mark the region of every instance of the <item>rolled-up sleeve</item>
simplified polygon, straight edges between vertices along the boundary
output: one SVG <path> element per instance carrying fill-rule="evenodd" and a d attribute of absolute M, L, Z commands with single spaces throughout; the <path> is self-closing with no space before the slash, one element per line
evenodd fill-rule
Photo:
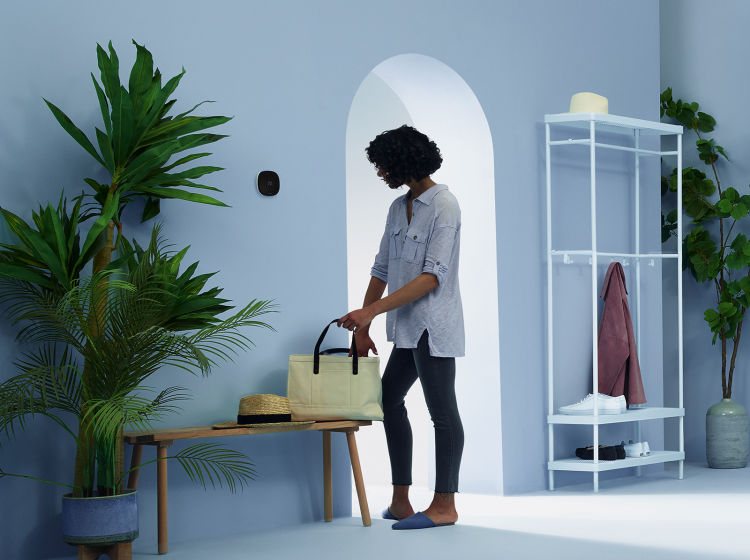
<path fill-rule="evenodd" d="M 437 277 L 439 284 L 443 284 L 452 264 L 451 259 L 457 231 L 457 228 L 449 225 L 445 225 L 434 229 L 426 248 L 426 255 L 422 273 L 431 273 Z"/>
<path fill-rule="evenodd" d="M 387 222 L 380 244 L 379 250 L 375 258 L 375 262 L 371 270 L 371 276 L 375 277 L 387 283 L 388 279 L 389 247 L 390 243 L 389 234 L 389 222 Z"/>

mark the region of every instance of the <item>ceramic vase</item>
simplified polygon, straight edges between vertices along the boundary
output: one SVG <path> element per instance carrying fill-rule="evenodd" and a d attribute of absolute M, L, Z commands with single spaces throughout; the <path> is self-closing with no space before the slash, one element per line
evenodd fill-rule
<path fill-rule="evenodd" d="M 708 465 L 712 468 L 742 468 L 746 466 L 750 449 L 750 436 L 748 432 L 748 416 L 744 407 L 729 398 L 725 398 L 709 408 L 706 415 L 706 449 Z"/>
<path fill-rule="evenodd" d="M 121 495 L 97 497 L 76 498 L 69 494 L 63 496 L 62 520 L 63 540 L 69 544 L 104 545 L 133 541 L 139 535 L 136 491 L 132 490 Z"/>

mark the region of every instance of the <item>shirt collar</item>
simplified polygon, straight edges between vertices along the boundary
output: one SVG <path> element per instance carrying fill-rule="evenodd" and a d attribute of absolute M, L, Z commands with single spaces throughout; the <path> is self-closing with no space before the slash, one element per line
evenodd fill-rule
<path fill-rule="evenodd" d="M 428 189 L 419 196 L 415 200 L 420 202 L 426 205 L 430 205 L 435 196 L 441 191 L 448 189 L 447 185 L 441 184 L 436 184 Z M 405 204 L 409 193 L 403 194 L 403 200 Z"/>

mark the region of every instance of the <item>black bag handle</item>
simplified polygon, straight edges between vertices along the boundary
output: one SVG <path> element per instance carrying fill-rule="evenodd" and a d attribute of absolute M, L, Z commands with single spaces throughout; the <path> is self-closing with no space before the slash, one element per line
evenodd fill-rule
<path fill-rule="evenodd" d="M 331 324 L 337 323 L 339 319 L 334 319 L 323 330 L 315 346 L 314 353 L 314 366 L 313 370 L 314 374 L 319 374 L 319 358 L 321 354 L 343 352 L 349 352 L 349 349 L 335 348 L 320 352 L 320 347 L 325 336 Z M 352 370 L 353 375 L 358 375 L 358 360 L 356 342 L 353 337 L 352 342 L 353 365 Z"/>

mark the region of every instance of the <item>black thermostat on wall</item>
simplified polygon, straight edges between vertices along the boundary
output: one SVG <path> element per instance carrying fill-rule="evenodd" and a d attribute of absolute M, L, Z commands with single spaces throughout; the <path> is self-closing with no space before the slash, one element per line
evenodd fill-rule
<path fill-rule="evenodd" d="M 260 193 L 265 196 L 273 196 L 279 193 L 280 187 L 280 180 L 277 172 L 265 170 L 267 171 L 261 171 L 258 175 L 257 182 L 257 186 Z"/>

